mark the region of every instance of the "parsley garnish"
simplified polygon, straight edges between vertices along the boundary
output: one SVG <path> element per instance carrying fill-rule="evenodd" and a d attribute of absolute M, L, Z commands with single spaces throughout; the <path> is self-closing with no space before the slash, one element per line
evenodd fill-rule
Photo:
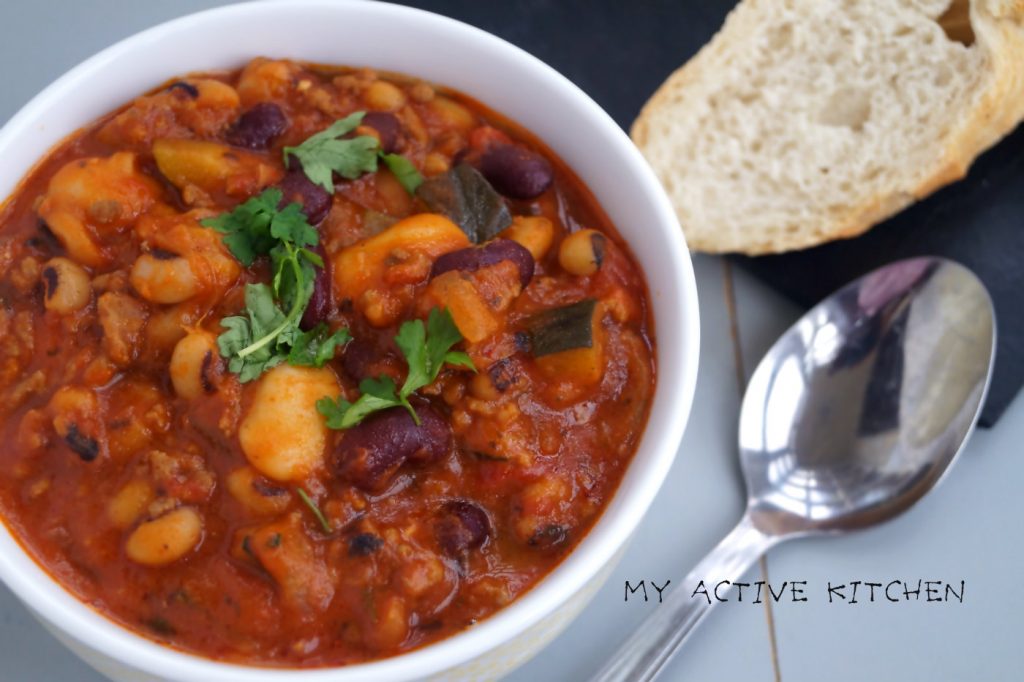
<path fill-rule="evenodd" d="M 337 347 L 345 344 L 351 338 L 347 329 L 340 329 L 331 335 L 328 325 L 321 323 L 307 332 L 301 332 L 292 340 L 288 360 L 289 364 L 297 366 L 308 366 L 321 367 L 334 357 Z"/>
<path fill-rule="evenodd" d="M 318 233 L 308 222 L 296 202 L 278 210 L 282 197 L 281 189 L 271 188 L 239 205 L 231 212 L 203 220 L 202 224 L 225 234 L 224 241 L 234 256 L 245 266 L 251 265 L 258 256 L 270 256 L 273 275 L 271 284 L 246 284 L 244 314 L 225 318 L 220 322 L 225 331 L 217 338 L 221 355 L 229 359 L 229 370 L 239 375 L 240 381 L 247 382 L 286 360 L 292 364 L 320 367 L 333 357 L 335 349 L 349 339 L 348 331 L 342 328 L 332 335 L 324 324 L 303 333 L 298 324 L 313 292 L 316 267 L 323 267 L 323 260 L 309 248 L 317 245 Z"/>
<path fill-rule="evenodd" d="M 337 121 L 326 129 L 309 137 L 299 145 L 285 147 L 283 151 L 285 164 L 289 162 L 289 156 L 294 156 L 300 163 L 304 172 L 310 181 L 333 193 L 333 172 L 349 180 L 356 179 L 365 173 L 377 171 L 378 159 L 382 161 L 411 195 L 423 181 L 422 175 L 408 159 L 398 154 L 384 153 L 377 138 L 369 135 L 363 135 L 352 138 L 343 137 L 357 128 L 366 114 L 362 110 Z"/>
<path fill-rule="evenodd" d="M 435 308 L 431 310 L 425 327 L 422 320 L 411 320 L 402 324 L 395 339 L 407 362 L 408 374 L 401 388 L 397 390 L 393 380 L 386 376 L 365 379 L 359 384 L 360 397 L 353 403 L 341 398 L 337 400 L 325 397 L 316 402 L 318 411 L 325 416 L 327 426 L 332 429 L 347 429 L 357 424 L 373 412 L 398 406 L 406 407 L 416 424 L 420 424 L 418 416 L 408 399 L 417 390 L 431 383 L 435 380 L 444 364 L 463 366 L 475 371 L 475 365 L 465 352 L 449 350 L 463 339 L 447 309 L 440 310 Z"/>
<path fill-rule="evenodd" d="M 424 180 L 422 176 L 409 159 L 399 154 L 393 153 L 381 153 L 380 158 L 406 190 L 410 194 L 414 194 Z"/>
<path fill-rule="evenodd" d="M 201 220 L 201 224 L 226 235 L 223 241 L 235 257 L 246 267 L 250 266 L 257 256 L 268 254 L 282 239 L 300 247 L 315 246 L 318 240 L 317 232 L 307 221 L 298 204 L 293 202 L 282 209 L 278 209 L 284 193 L 278 188 L 271 188 L 237 206 L 231 212 Z"/>
<path fill-rule="evenodd" d="M 301 500 L 310 510 L 319 522 L 325 533 L 329 534 L 334 530 L 326 517 L 307 493 L 301 488 L 297 488 L 296 492 Z"/>

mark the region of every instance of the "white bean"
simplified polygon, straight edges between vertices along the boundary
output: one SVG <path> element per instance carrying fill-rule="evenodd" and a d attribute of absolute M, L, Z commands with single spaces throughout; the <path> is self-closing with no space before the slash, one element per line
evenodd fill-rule
<path fill-rule="evenodd" d="M 286 488 L 271 485 L 264 479 L 252 467 L 244 466 L 228 474 L 226 481 L 228 491 L 233 497 L 252 512 L 261 515 L 274 515 L 282 513 L 290 503 L 292 496 Z"/>
<path fill-rule="evenodd" d="M 324 396 L 335 397 L 340 393 L 340 385 L 331 370 L 280 365 L 261 376 L 251 406 L 240 426 L 238 434 L 242 449 L 252 466 L 265 476 L 279 481 L 301 481 L 322 465 L 328 432 L 323 418 L 316 409 L 316 402 Z"/>
<path fill-rule="evenodd" d="M 191 507 L 180 507 L 163 515 L 139 525 L 128 538 L 125 548 L 127 556 L 133 561 L 148 566 L 162 566 L 176 561 L 195 548 L 201 539 L 203 530 L 203 523 L 198 511 Z"/>
<path fill-rule="evenodd" d="M 136 479 L 126 484 L 110 501 L 107 509 L 108 517 L 116 528 L 127 528 L 135 522 L 154 498 L 154 492 L 151 485 L 146 480 Z"/>
<path fill-rule="evenodd" d="M 44 306 L 48 310 L 64 314 L 79 310 L 87 305 L 91 297 L 91 289 L 89 276 L 84 269 L 69 259 L 61 257 L 56 257 L 47 262 L 42 269 L 42 279 L 45 287 L 44 296 Z"/>
<path fill-rule="evenodd" d="M 193 330 L 177 342 L 171 357 L 169 368 L 172 383 L 176 392 L 180 397 L 190 400 L 196 399 L 206 393 L 216 392 L 216 379 L 218 378 L 221 360 L 215 337 L 211 333 L 199 330 Z"/>
<path fill-rule="evenodd" d="M 179 303 L 192 297 L 199 291 L 200 285 L 188 261 L 184 258 L 172 254 L 165 257 L 161 254 L 145 253 L 139 256 L 131 269 L 130 278 L 131 284 L 142 297 L 152 302 L 164 304 Z"/>

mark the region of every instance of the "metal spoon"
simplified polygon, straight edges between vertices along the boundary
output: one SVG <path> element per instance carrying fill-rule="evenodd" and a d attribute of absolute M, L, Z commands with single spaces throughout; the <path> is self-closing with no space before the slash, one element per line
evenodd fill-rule
<path fill-rule="evenodd" d="M 653 680 L 712 607 L 703 594 L 690 598 L 701 579 L 710 587 L 722 580 L 737 581 L 766 550 L 788 538 L 824 534 L 837 534 L 878 524 L 907 510 L 942 479 L 972 431 L 987 391 L 995 349 L 995 322 L 992 302 L 985 288 L 967 268 L 940 258 L 918 258 L 895 262 L 854 281 L 809 311 L 777 341 L 753 373 L 743 400 L 739 426 L 740 459 L 748 491 L 747 510 L 735 529 L 701 561 L 592 679 L 600 682 Z"/>

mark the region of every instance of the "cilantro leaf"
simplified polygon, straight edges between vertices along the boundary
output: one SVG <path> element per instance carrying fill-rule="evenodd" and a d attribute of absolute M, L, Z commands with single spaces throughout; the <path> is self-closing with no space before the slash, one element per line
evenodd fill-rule
<path fill-rule="evenodd" d="M 276 355 L 273 347 L 260 340 L 270 338 L 274 331 L 285 323 L 286 317 L 274 302 L 270 288 L 265 284 L 247 284 L 245 294 L 246 316 L 236 316 L 224 318 L 220 323 L 225 330 L 218 338 L 218 346 L 222 356 L 229 358 L 229 370 L 239 375 L 239 379 L 244 383 L 257 377 L 265 371 L 280 363 L 285 358 Z"/>
<path fill-rule="evenodd" d="M 347 329 L 340 329 L 331 334 L 326 324 L 321 323 L 309 331 L 300 333 L 292 340 L 288 360 L 289 364 L 296 366 L 306 366 L 321 367 L 334 357 L 337 348 L 345 344 L 351 338 Z"/>
<path fill-rule="evenodd" d="M 381 153 L 380 158 L 403 186 L 409 194 L 415 194 L 416 190 L 425 179 L 412 163 L 409 159 L 399 154 L 393 153 Z"/>
<path fill-rule="evenodd" d="M 395 384 L 389 377 L 383 376 L 376 379 L 364 379 L 360 384 L 361 395 L 354 404 L 340 397 L 337 401 L 327 397 L 321 398 L 316 404 L 319 412 L 327 418 L 326 424 L 329 428 L 337 430 L 349 428 L 359 423 L 366 417 L 374 412 L 404 404 L 395 394 Z"/>
<path fill-rule="evenodd" d="M 356 179 L 366 172 L 372 172 L 377 170 L 379 142 L 376 137 L 365 135 L 349 139 L 339 139 L 353 131 L 361 122 L 366 112 L 359 111 L 352 114 L 334 123 L 326 129 L 308 138 L 299 145 L 285 147 L 283 151 L 285 164 L 288 165 L 289 156 L 294 156 L 300 163 L 304 172 L 310 181 L 322 187 L 329 192 L 334 192 L 333 172 L 347 179 Z"/>
<path fill-rule="evenodd" d="M 475 371 L 473 363 L 465 353 L 459 352 L 449 352 L 451 347 L 462 340 L 462 336 L 454 322 L 447 308 L 441 309 L 433 308 L 428 315 L 426 353 L 431 375 L 428 383 L 433 382 L 436 378 L 445 362 L 453 362 L 465 366 Z"/>
<path fill-rule="evenodd" d="M 459 351 L 450 351 L 444 354 L 444 362 L 451 365 L 464 367 L 471 370 L 475 373 L 476 371 L 475 365 L 470 357 L 467 353 Z"/>
<path fill-rule="evenodd" d="M 406 360 L 408 367 L 407 377 L 402 387 L 402 394 L 406 396 L 431 382 L 427 353 L 426 331 L 421 320 L 411 320 L 403 323 L 400 328 L 395 340 Z"/>
<path fill-rule="evenodd" d="M 345 425 L 345 416 L 354 404 L 340 397 L 336 400 L 326 396 L 317 400 L 316 405 L 318 412 L 325 417 L 325 422 L 329 429 L 339 430 L 349 427 Z"/>
<path fill-rule="evenodd" d="M 275 188 L 271 188 L 235 207 L 233 211 L 201 220 L 201 224 L 226 235 L 223 240 L 233 255 L 246 267 L 250 266 L 257 256 L 265 254 L 275 245 L 276 239 L 273 235 L 272 223 L 279 214 L 277 208 L 283 197 L 282 190 Z M 290 204 L 288 208 L 295 206 L 298 210 L 298 204 Z"/>
<path fill-rule="evenodd" d="M 305 332 L 300 329 L 299 323 L 313 293 L 317 267 L 323 267 L 323 260 L 312 248 L 318 244 L 318 233 L 308 222 L 298 203 L 290 203 L 282 209 L 278 209 L 283 195 L 280 189 L 270 188 L 236 207 L 233 211 L 203 220 L 202 224 L 225 234 L 224 242 L 243 265 L 250 266 L 257 257 L 266 255 L 270 257 L 272 275 L 270 284 L 250 284 L 246 286 L 244 314 L 223 319 L 220 323 L 225 330 L 217 339 L 221 355 L 229 359 L 229 370 L 237 374 L 242 382 L 252 381 L 267 370 L 286 360 L 295 365 L 320 366 L 332 358 L 337 347 L 349 340 L 347 329 L 328 336 L 326 326 Z"/>
<path fill-rule="evenodd" d="M 322 398 L 317 404 L 318 411 L 327 418 L 326 423 L 330 429 L 346 429 L 357 424 L 373 412 L 398 406 L 406 407 L 416 424 L 420 424 L 419 418 L 409 399 L 415 391 L 433 382 L 445 363 L 461 366 L 476 371 L 474 364 L 466 353 L 459 351 L 450 351 L 451 347 L 463 339 L 448 310 L 431 309 L 426 325 L 419 319 L 403 322 L 394 340 L 405 357 L 408 367 L 406 380 L 398 392 L 392 379 L 386 376 L 365 379 L 359 384 L 360 397 L 353 403 L 340 398 L 336 401 L 329 398 Z"/>
<path fill-rule="evenodd" d="M 308 221 L 299 204 L 295 202 L 291 202 L 273 216 L 270 228 L 270 234 L 274 239 L 291 243 L 298 247 L 306 247 L 315 246 L 318 242 L 318 234 L 316 230 Z M 280 194 L 280 190 L 272 189 L 268 191 Z"/>
<path fill-rule="evenodd" d="M 343 138 L 360 125 L 365 115 L 364 111 L 359 111 L 335 122 L 325 130 L 311 136 L 297 146 L 285 147 L 283 151 L 286 166 L 290 157 L 296 157 L 309 180 L 330 192 L 334 191 L 333 175 L 337 173 L 341 177 L 352 180 L 368 172 L 375 172 L 378 168 L 378 161 L 382 161 L 410 194 L 414 194 L 424 178 L 408 158 L 396 153 L 384 153 L 380 147 L 380 142 L 375 136 L 363 135 L 352 138 Z"/>
<path fill-rule="evenodd" d="M 301 500 L 310 510 L 321 526 L 325 533 L 331 534 L 333 529 L 328 520 L 313 500 L 303 488 L 297 488 L 296 492 Z"/>

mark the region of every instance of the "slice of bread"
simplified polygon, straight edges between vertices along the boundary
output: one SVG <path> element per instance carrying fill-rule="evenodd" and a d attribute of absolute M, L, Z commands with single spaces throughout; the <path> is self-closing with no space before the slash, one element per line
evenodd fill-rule
<path fill-rule="evenodd" d="M 632 130 L 633 139 L 654 168 L 674 204 L 692 250 L 760 254 L 796 249 L 855 235 L 964 174 L 972 161 L 1024 118 L 1024 0 L 968 0 L 922 0 L 743 0 L 729 15 L 723 28 L 694 58 L 670 76 L 643 109 Z"/>

